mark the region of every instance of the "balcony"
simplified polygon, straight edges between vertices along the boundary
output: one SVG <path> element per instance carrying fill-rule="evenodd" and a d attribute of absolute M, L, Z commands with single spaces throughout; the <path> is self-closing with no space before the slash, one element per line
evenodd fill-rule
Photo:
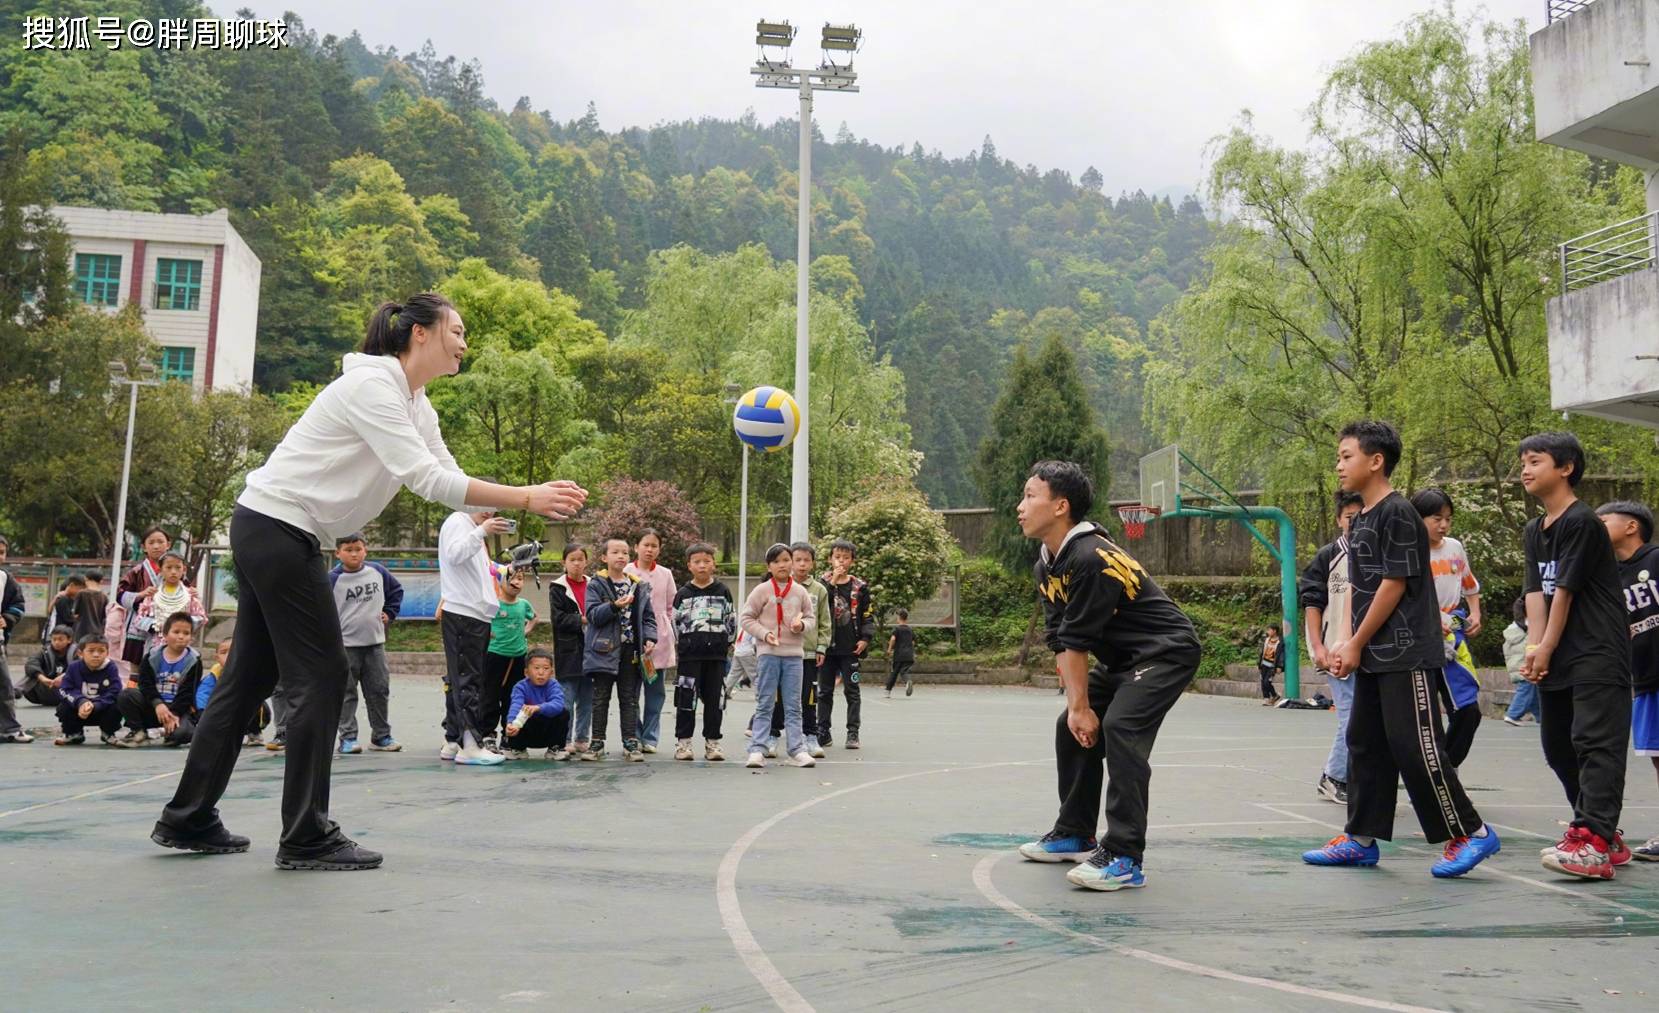
<path fill-rule="evenodd" d="M 1561 295 L 1549 301 L 1547 308 L 1552 404 L 1554 408 L 1659 428 L 1659 211 L 1595 231 L 1563 244 L 1560 249 Z"/>
<path fill-rule="evenodd" d="M 1530 37 L 1536 136 L 1542 141 L 1651 171 L 1659 167 L 1659 70 L 1653 63 L 1659 56 L 1659 4 L 1652 0 L 1548 0 L 1549 25 Z"/>

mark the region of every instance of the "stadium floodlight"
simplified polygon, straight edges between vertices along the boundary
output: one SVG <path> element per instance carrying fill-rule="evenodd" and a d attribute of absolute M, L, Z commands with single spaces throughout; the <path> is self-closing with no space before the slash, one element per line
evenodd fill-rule
<path fill-rule="evenodd" d="M 861 44 L 862 31 L 852 24 L 836 25 L 827 23 L 822 27 L 821 48 L 826 51 L 835 51 L 856 52 Z"/>
<path fill-rule="evenodd" d="M 761 20 L 756 27 L 756 44 L 765 47 L 789 48 L 797 30 L 787 22 L 772 22 Z"/>

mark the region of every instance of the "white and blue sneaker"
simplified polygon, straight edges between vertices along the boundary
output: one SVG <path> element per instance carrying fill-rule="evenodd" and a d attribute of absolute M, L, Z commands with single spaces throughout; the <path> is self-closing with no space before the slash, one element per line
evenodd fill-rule
<path fill-rule="evenodd" d="M 1027 860 L 1045 863 L 1082 862 L 1098 847 L 1095 838 L 1068 834 L 1058 831 L 1051 831 L 1036 841 L 1028 842 L 1019 846 L 1018 851 Z"/>
<path fill-rule="evenodd" d="M 338 749 L 339 753 L 344 754 L 359 754 L 363 752 L 362 747 L 356 739 L 352 738 L 345 738 L 340 741 Z"/>
<path fill-rule="evenodd" d="M 1320 866 L 1338 866 L 1373 867 L 1377 865 L 1380 857 L 1380 849 L 1374 840 L 1370 845 L 1361 845 L 1345 832 L 1332 839 L 1320 848 L 1302 853 L 1302 859 L 1308 864 Z"/>
<path fill-rule="evenodd" d="M 1140 888 L 1147 884 L 1140 864 L 1125 856 L 1113 854 L 1103 847 L 1098 849 L 1085 860 L 1066 873 L 1068 881 L 1078 886 L 1101 891 L 1113 891 L 1125 888 Z"/>
<path fill-rule="evenodd" d="M 1488 827 L 1483 826 L 1483 835 L 1455 838 L 1446 844 L 1442 860 L 1431 866 L 1431 874 L 1437 878 L 1455 878 L 1466 874 L 1486 858 L 1496 854 L 1502 849 L 1498 836 Z"/>

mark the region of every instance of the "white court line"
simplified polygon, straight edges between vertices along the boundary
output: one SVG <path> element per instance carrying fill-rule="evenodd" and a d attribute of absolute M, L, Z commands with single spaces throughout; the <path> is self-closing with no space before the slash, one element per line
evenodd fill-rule
<path fill-rule="evenodd" d="M 182 773 L 182 769 L 170 771 L 93 790 L 16 809 L 0 812 L 0 819 L 16 815 L 24 814 L 46 808 L 91 797 L 119 789 L 143 784 L 170 777 L 176 777 Z"/>
<path fill-rule="evenodd" d="M 1227 971 L 1120 944 L 1075 930 L 1022 907 L 999 891 L 992 881 L 991 868 L 1007 854 L 988 855 L 977 863 L 972 873 L 974 885 L 985 898 L 1008 913 L 1035 926 L 1084 942 L 1103 950 L 1178 971 L 1325 1001 L 1402 1013 L 1444 1013 L 1433 1008 L 1408 1005 Z"/>
<path fill-rule="evenodd" d="M 1479 867 L 1489 874 L 1558 894 L 1651 919 L 1656 917 L 1654 912 L 1635 906 L 1596 896 L 1592 893 L 1593 887 L 1574 890 L 1557 884 L 1531 878 L 1497 868 L 1487 861 Z M 1251 803 L 1262 809 L 1282 815 L 1294 817 L 1311 824 L 1339 831 L 1345 830 L 1342 826 L 1314 819 L 1263 803 Z M 1394 842 L 1402 850 L 1422 854 L 1434 854 L 1434 850 Z"/>

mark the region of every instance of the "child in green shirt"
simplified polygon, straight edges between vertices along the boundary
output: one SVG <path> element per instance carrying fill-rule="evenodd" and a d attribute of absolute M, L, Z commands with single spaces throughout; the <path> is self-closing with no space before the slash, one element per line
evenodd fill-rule
<path fill-rule="evenodd" d="M 487 734 L 485 747 L 494 751 L 496 742 L 505 740 L 506 704 L 511 698 L 514 685 L 523 678 L 528 650 L 527 635 L 538 619 L 530 602 L 522 597 L 524 579 L 522 571 L 512 570 L 501 578 L 497 586 L 498 606 L 491 624 L 491 636 L 484 663 L 484 729 Z M 497 727 L 504 733 L 497 738 Z"/>

